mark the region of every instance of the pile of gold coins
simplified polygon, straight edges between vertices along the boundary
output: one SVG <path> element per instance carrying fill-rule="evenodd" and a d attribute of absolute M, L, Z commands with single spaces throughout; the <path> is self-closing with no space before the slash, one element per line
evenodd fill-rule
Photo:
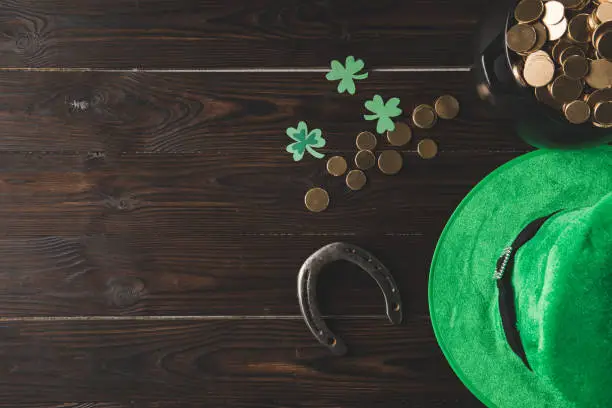
<path fill-rule="evenodd" d="M 356 140 L 357 151 L 353 161 L 356 168 L 349 171 L 349 166 L 346 159 L 341 156 L 331 157 L 327 162 L 327 171 L 331 176 L 338 177 L 345 176 L 345 181 L 348 188 L 353 191 L 358 191 L 363 189 L 367 183 L 367 177 L 365 172 L 377 166 L 381 173 L 388 175 L 396 175 L 401 171 L 404 165 L 404 160 L 400 151 L 384 148 L 376 158 L 375 150 L 379 144 L 378 138 L 372 132 L 364 131 L 358 134 Z M 428 105 L 420 105 L 415 108 L 412 114 L 412 120 L 415 126 L 422 129 L 429 129 L 435 126 L 439 118 L 446 119 L 453 119 L 459 114 L 459 103 L 453 96 L 445 95 L 436 100 L 433 107 Z M 390 147 L 400 148 L 407 145 L 412 139 L 413 135 L 412 128 L 404 122 L 395 122 L 395 130 L 386 132 L 386 140 Z M 305 202 L 307 209 L 313 212 L 320 212 L 326 210 L 330 202 L 329 193 L 324 189 L 318 187 L 310 190 L 306 193 Z M 423 139 L 418 143 L 417 150 L 418 155 L 424 159 L 431 159 L 437 156 L 438 148 L 437 143 L 430 139 Z"/>
<path fill-rule="evenodd" d="M 562 112 L 569 123 L 580 124 L 590 122 L 595 126 L 605 128 L 612 127 L 612 0 L 553 0 L 545 2 L 541 0 L 521 0 L 514 9 L 514 17 L 518 23 L 511 27 L 506 34 L 507 45 L 517 56 L 513 62 L 513 73 L 520 86 L 533 88 L 538 101 Z"/>

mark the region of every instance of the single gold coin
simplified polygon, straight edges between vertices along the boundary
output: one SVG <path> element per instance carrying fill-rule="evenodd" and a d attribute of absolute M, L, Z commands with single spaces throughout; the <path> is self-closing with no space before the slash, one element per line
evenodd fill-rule
<path fill-rule="evenodd" d="M 586 3 L 591 0 L 584 1 L 586 0 L 559 0 L 565 7 L 567 9 L 575 10 L 579 10 L 585 7 Z"/>
<path fill-rule="evenodd" d="M 603 33 L 596 39 L 595 47 L 600 55 L 604 58 L 608 60 L 612 60 L 612 26 L 609 31 Z M 608 23 L 604 23 L 612 25 L 612 21 Z"/>
<path fill-rule="evenodd" d="M 562 66 L 566 59 L 572 56 L 579 56 L 585 58 L 586 58 L 586 55 L 583 49 L 575 45 L 571 45 L 560 52 L 559 61 Z"/>
<path fill-rule="evenodd" d="M 597 8 L 595 11 L 595 16 L 598 23 L 604 23 L 610 21 L 612 21 L 612 3 L 610 2 L 602 2 Z"/>
<path fill-rule="evenodd" d="M 379 156 L 378 161 L 378 166 L 382 173 L 389 175 L 394 175 L 400 172 L 403 166 L 403 159 L 400 153 L 396 151 L 391 150 L 387 150 L 382 152 Z"/>
<path fill-rule="evenodd" d="M 343 157 L 339 156 L 334 156 L 327 161 L 327 170 L 329 174 L 336 177 L 341 176 L 347 172 L 348 166 L 346 161 Z"/>
<path fill-rule="evenodd" d="M 562 52 L 567 48 L 571 46 L 573 44 L 566 39 L 562 38 L 554 44 L 551 53 L 553 60 L 560 64 L 562 63 L 562 62 L 560 58 Z"/>
<path fill-rule="evenodd" d="M 424 139 L 418 144 L 417 151 L 420 157 L 424 159 L 431 159 L 438 155 L 438 146 L 433 140 L 429 139 Z"/>
<path fill-rule="evenodd" d="M 548 39 L 548 32 L 546 26 L 539 22 L 535 22 L 537 23 L 533 23 L 533 26 L 536 31 L 536 42 L 534 46 L 528 52 L 534 52 L 542 49 L 546 43 Z"/>
<path fill-rule="evenodd" d="M 367 182 L 367 178 L 364 172 L 360 170 L 353 170 L 348 173 L 346 179 L 346 183 L 349 188 L 353 191 L 358 191 L 362 189 Z"/>
<path fill-rule="evenodd" d="M 375 166 L 376 162 L 375 155 L 369 150 L 360 150 L 356 155 L 354 161 L 357 168 L 363 170 L 367 170 Z"/>
<path fill-rule="evenodd" d="M 561 75 L 556 78 L 553 81 L 550 85 L 550 89 L 552 97 L 558 102 L 563 104 L 568 103 L 575 100 L 579 98 L 582 93 L 584 88 L 582 83 L 580 80 L 572 79 L 565 75 Z"/>
<path fill-rule="evenodd" d="M 544 15 L 542 21 L 546 26 L 558 24 L 565 16 L 565 7 L 561 2 L 557 1 L 549 1 L 545 3 L 545 8 Z"/>
<path fill-rule="evenodd" d="M 431 128 L 436 124 L 437 120 L 437 115 L 432 107 L 428 105 L 423 104 L 416 107 L 413 112 L 412 117 L 414 124 L 418 127 L 423 129 L 427 129 Z"/>
<path fill-rule="evenodd" d="M 520 86 L 525 88 L 529 86 L 525 81 L 523 77 L 524 63 L 520 61 L 513 65 L 512 66 L 512 72 L 517 82 Z"/>
<path fill-rule="evenodd" d="M 609 32 L 612 31 L 612 21 L 608 21 L 600 24 L 594 29 L 592 36 L 592 43 L 595 49 L 600 53 L 602 52 L 599 49 L 599 43 L 604 35 Z"/>
<path fill-rule="evenodd" d="M 590 119 L 591 113 L 591 109 L 589 105 L 585 101 L 577 100 L 564 105 L 563 111 L 565 116 L 570 123 L 575 124 L 582 124 L 586 122 Z"/>
<path fill-rule="evenodd" d="M 584 78 L 589 86 L 596 89 L 602 89 L 612 87 L 612 62 L 604 59 L 598 59 L 594 60 L 591 60 L 589 74 Z"/>
<path fill-rule="evenodd" d="M 579 14 L 572 18 L 568 24 L 568 36 L 574 41 L 580 43 L 588 43 L 590 40 L 591 33 L 588 20 L 589 20 L 589 14 L 583 14 Z"/>
<path fill-rule="evenodd" d="M 359 150 L 374 150 L 377 144 L 377 139 L 375 135 L 368 131 L 359 133 L 356 140 L 356 145 Z"/>
<path fill-rule="evenodd" d="M 612 88 L 603 88 L 605 89 L 596 90 L 590 94 L 586 96 L 585 100 L 590 106 L 592 111 L 598 103 L 608 101 L 612 101 Z"/>
<path fill-rule="evenodd" d="M 540 0 L 522 0 L 515 8 L 514 14 L 517 21 L 521 23 L 529 23 L 533 22 L 537 20 L 543 15 L 544 11 L 544 3 Z"/>
<path fill-rule="evenodd" d="M 526 24 L 517 24 L 508 30 L 507 35 L 507 44 L 510 49 L 516 52 L 526 52 L 530 50 L 536 43 L 537 37 L 537 33 L 534 27 L 530 25 Z"/>
<path fill-rule="evenodd" d="M 330 201 L 329 196 L 327 191 L 321 188 L 313 188 L 306 193 L 305 200 L 305 204 L 307 209 L 312 212 L 321 212 L 327 209 Z"/>
<path fill-rule="evenodd" d="M 563 63 L 563 71 L 566 76 L 572 79 L 582 79 L 588 74 L 590 65 L 588 60 L 584 57 L 576 55 L 572 55 L 566 59 Z"/>
<path fill-rule="evenodd" d="M 460 107 L 457 99 L 450 95 L 443 95 L 436 100 L 434 104 L 435 111 L 439 118 L 448 120 L 453 119 L 459 114 Z"/>
<path fill-rule="evenodd" d="M 543 50 L 539 50 L 527 55 L 525 59 L 525 63 L 529 63 L 534 61 L 538 59 L 550 59 L 550 55 L 545 51 Z"/>
<path fill-rule="evenodd" d="M 536 98 L 539 102 L 543 103 L 552 108 L 558 110 L 562 109 L 562 104 L 554 100 L 551 94 L 548 86 L 544 86 L 540 87 L 534 88 Z"/>
<path fill-rule="evenodd" d="M 606 102 L 601 102 L 596 105 L 593 112 L 593 116 L 594 124 L 599 127 L 607 128 L 612 127 L 612 101 L 604 101 Z"/>
<path fill-rule="evenodd" d="M 563 18 L 560 22 L 554 25 L 546 25 L 548 32 L 548 37 L 550 41 L 555 41 L 561 38 L 566 34 L 568 27 L 568 22 L 566 18 Z"/>
<path fill-rule="evenodd" d="M 523 74 L 525 80 L 531 87 L 539 87 L 547 85 L 553 80 L 555 73 L 555 65 L 549 57 L 545 56 L 537 56 L 532 59 L 527 60 Z"/>
<path fill-rule="evenodd" d="M 409 125 L 403 122 L 396 122 L 395 125 L 395 130 L 387 132 L 387 138 L 389 143 L 394 146 L 403 146 L 410 142 L 412 138 L 412 130 Z"/>

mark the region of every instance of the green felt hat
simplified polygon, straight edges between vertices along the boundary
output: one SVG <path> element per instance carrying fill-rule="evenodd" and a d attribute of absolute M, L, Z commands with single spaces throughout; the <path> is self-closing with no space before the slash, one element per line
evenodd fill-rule
<path fill-rule="evenodd" d="M 503 408 L 538 407 L 612 407 L 612 145 L 583 151 L 537 151 L 511 161 L 488 176 L 465 198 L 452 217 L 441 236 L 432 263 L 429 286 L 430 312 L 437 339 L 452 368 L 468 388 L 487 406 Z"/>

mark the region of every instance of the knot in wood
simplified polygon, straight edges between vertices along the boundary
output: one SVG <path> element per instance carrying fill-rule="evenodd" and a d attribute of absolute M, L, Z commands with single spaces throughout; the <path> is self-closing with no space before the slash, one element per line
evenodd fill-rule
<path fill-rule="evenodd" d="M 107 285 L 108 287 L 107 296 L 111 304 L 118 307 L 127 307 L 135 305 L 141 298 L 145 288 L 144 281 L 138 278 L 130 277 L 123 277 L 121 278 L 115 278 L 110 280 Z"/>

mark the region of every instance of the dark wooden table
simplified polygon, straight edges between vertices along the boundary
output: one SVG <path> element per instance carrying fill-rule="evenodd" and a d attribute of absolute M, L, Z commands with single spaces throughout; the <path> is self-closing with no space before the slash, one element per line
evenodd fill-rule
<path fill-rule="evenodd" d="M 0 407 L 128 408 L 189 407 L 481 407 L 451 371 L 436 343 L 427 308 L 428 271 L 436 241 L 453 210 L 474 185 L 495 168 L 530 149 L 514 137 L 510 124 L 477 101 L 469 68 L 476 23 L 488 0 L 319 0 L 1 0 L 0 5 L 0 345 Z M 365 191 L 350 193 L 341 180 L 326 176 L 324 162 L 308 158 L 296 165 L 283 149 L 289 141 L 283 130 L 303 119 L 324 130 L 329 143 L 322 152 L 353 157 L 355 134 L 373 126 L 363 120 L 363 101 L 377 93 L 400 97 L 406 113 L 442 94 L 455 94 L 462 104 L 460 118 L 414 134 L 417 141 L 428 136 L 440 143 L 440 156 L 428 162 L 417 157 L 414 142 L 404 150 L 406 165 L 401 175 L 389 178 L 371 170 Z M 340 263 L 323 275 L 320 291 L 330 326 L 346 339 L 352 354 L 336 358 L 314 341 L 301 319 L 296 298 L 296 276 L 301 263 L 315 250 L 334 241 L 353 242 L 371 251 L 392 269 L 404 297 L 406 322 L 399 328 L 385 322 L 382 295 L 366 274 Z M 359 84 L 358 96 L 338 95 L 323 73 L 330 60 L 351 55 L 366 59 L 371 78 Z M 329 189 L 333 203 L 326 213 L 311 214 L 303 208 L 304 192 L 319 184 Z"/>

